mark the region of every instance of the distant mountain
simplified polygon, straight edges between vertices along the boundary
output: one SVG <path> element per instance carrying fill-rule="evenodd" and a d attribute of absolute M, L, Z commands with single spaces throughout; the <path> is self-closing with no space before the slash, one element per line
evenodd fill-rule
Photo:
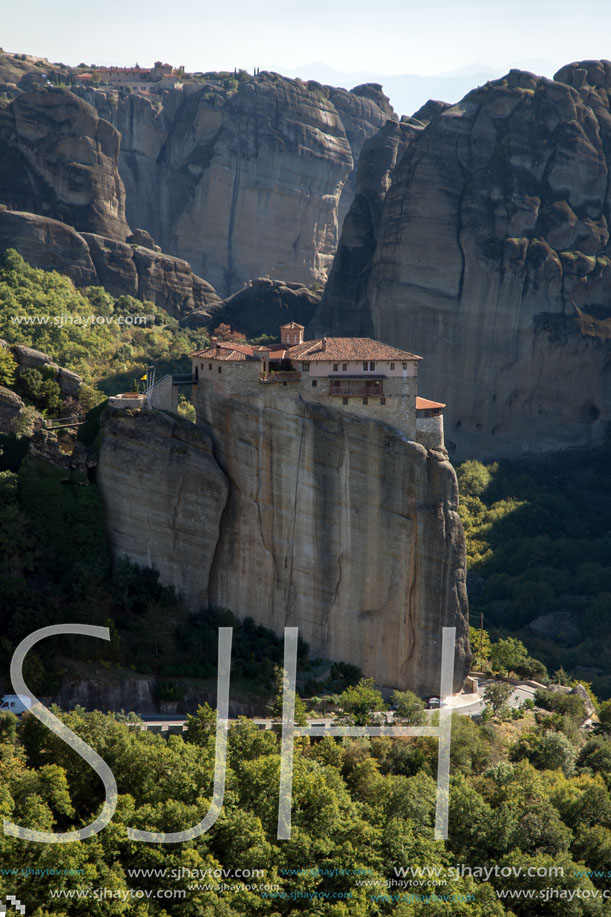
<path fill-rule="evenodd" d="M 287 75 L 304 79 L 313 79 L 324 84 L 343 87 L 349 89 L 360 83 L 373 82 L 381 84 L 398 115 L 411 115 L 429 99 L 437 99 L 452 103 L 459 101 L 472 89 L 505 74 L 510 67 L 501 65 L 493 67 L 476 63 L 451 71 L 432 75 L 406 74 L 392 75 L 366 70 L 347 72 L 332 68 L 318 61 L 287 69 Z M 528 60 L 511 65 L 540 75 L 551 76 L 557 68 L 553 63 L 543 60 Z"/>

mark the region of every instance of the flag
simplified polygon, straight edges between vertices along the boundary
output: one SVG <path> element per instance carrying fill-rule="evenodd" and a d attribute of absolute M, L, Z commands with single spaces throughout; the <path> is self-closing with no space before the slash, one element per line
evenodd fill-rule
<path fill-rule="evenodd" d="M 147 374 L 144 374 L 144 375 L 140 377 L 140 381 L 146 381 L 147 379 Z"/>

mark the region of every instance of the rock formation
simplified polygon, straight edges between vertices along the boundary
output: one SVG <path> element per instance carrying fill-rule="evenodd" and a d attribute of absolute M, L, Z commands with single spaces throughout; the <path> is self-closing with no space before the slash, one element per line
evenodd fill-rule
<path fill-rule="evenodd" d="M 394 121 L 398 120 L 380 84 L 368 83 L 354 87 L 351 91 L 326 85 L 325 90 L 338 113 L 350 145 L 353 161 L 353 168 L 348 177 L 342 191 L 339 203 L 338 222 L 340 231 L 356 192 L 358 164 L 364 143 L 386 124 L 387 120 Z"/>
<path fill-rule="evenodd" d="M 224 301 L 219 311 L 215 313 L 214 320 L 215 324 L 226 323 L 235 331 L 239 331 L 249 338 L 257 337 L 263 334 L 277 337 L 279 326 L 293 320 L 305 326 L 310 322 L 319 303 L 321 294 L 301 284 L 282 281 L 273 281 L 266 278 L 258 278 Z M 196 319 L 199 313 L 194 313 L 192 318 Z"/>
<path fill-rule="evenodd" d="M 106 415 L 98 466 L 97 480 L 105 501 L 107 528 L 111 543 L 117 555 L 126 555 L 143 566 L 152 566 L 159 570 L 162 582 L 174 585 L 180 593 L 205 605 L 208 601 L 208 583 L 228 491 L 227 479 L 215 459 L 211 437 L 193 425 L 159 412 L 128 413 L 110 412 Z"/>
<path fill-rule="evenodd" d="M 339 199 L 365 139 L 381 127 L 393 112 L 379 87 L 364 86 L 348 92 L 262 72 L 253 78 L 242 72 L 237 80 L 231 75 L 212 74 L 202 83 L 187 84 L 183 91 L 168 91 L 156 102 L 135 93 L 117 98 L 110 92 L 83 90 L 83 94 L 121 133 L 120 171 L 127 191 L 127 216 L 131 225 L 145 227 L 165 250 L 187 259 L 225 297 L 240 289 L 246 280 L 265 275 L 308 284 L 325 280 L 337 244 Z M 342 215 L 350 203 L 351 184 L 342 201 Z"/>
<path fill-rule="evenodd" d="M 339 245 L 320 305 L 308 329 L 308 337 L 313 338 L 325 335 L 340 336 L 345 335 L 371 337 L 373 332 L 367 289 L 384 202 L 396 167 L 412 138 L 424 129 L 420 122 L 388 122 L 375 136 L 364 143 L 358 165 L 355 197 L 343 225 Z"/>
<path fill-rule="evenodd" d="M 109 122 L 99 117 L 95 109 L 82 99 L 65 89 L 47 88 L 43 90 L 22 93 L 9 103 L 0 104 L 0 202 L 12 209 L 35 212 L 73 225 L 77 230 L 96 233 L 124 240 L 129 233 L 125 215 L 125 193 L 118 169 L 119 135 Z"/>
<path fill-rule="evenodd" d="M 128 294 L 143 300 L 150 300 L 174 317 L 183 318 L 196 308 L 209 319 L 209 311 L 221 303 L 212 286 L 191 272 L 188 262 L 145 247 L 121 242 L 90 233 L 80 233 L 64 223 L 34 214 L 0 210 L 0 252 L 10 247 L 15 249 L 34 267 L 66 273 L 77 286 L 102 285 L 114 296 Z"/>
<path fill-rule="evenodd" d="M 17 375 L 28 369 L 40 369 L 44 367 L 51 367 L 55 373 L 55 380 L 58 384 L 62 395 L 78 398 L 82 381 L 81 377 L 76 373 L 60 366 L 52 360 L 50 356 L 42 352 L 26 346 L 14 344 L 8 346 L 17 364 Z"/>
<path fill-rule="evenodd" d="M 20 416 L 25 406 L 23 400 L 12 390 L 0 385 L 0 433 L 11 433 L 15 431 Z"/>
<path fill-rule="evenodd" d="M 611 416 L 611 249 L 609 245 L 611 136 L 610 96 L 611 62 L 584 62 L 561 69 L 553 82 L 518 70 L 468 94 L 459 104 L 433 114 L 429 124 L 406 150 L 384 202 L 366 294 L 352 280 L 358 272 L 354 266 L 346 284 L 330 289 L 315 329 L 331 331 L 357 305 L 361 323 L 369 316 L 374 337 L 428 355 L 422 369 L 421 386 L 446 403 L 447 445 L 456 444 L 456 456 L 510 454 L 586 445 L 599 441 Z"/>
<path fill-rule="evenodd" d="M 430 452 L 385 423 L 360 418 L 313 403 L 302 403 L 299 414 L 282 402 L 282 387 L 268 387 L 264 394 L 225 398 L 199 385 L 197 429 L 157 412 L 106 415 L 97 478 L 105 501 L 109 537 L 115 553 L 158 568 L 164 582 L 173 584 L 198 609 L 210 602 L 282 632 L 285 625 L 297 625 L 314 654 L 353 663 L 381 683 L 428 694 L 438 693 L 442 626 L 457 626 L 455 689 L 459 689 L 468 670 L 464 537 L 456 511 L 458 495 L 455 474 L 443 452 Z"/>

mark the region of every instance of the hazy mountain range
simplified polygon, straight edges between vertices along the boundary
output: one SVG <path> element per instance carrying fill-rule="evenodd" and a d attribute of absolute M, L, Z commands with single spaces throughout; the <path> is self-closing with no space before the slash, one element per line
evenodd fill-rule
<path fill-rule="evenodd" d="M 317 80 L 322 83 L 348 89 L 365 82 L 381 83 L 397 114 L 411 115 L 429 99 L 437 99 L 452 103 L 457 102 L 472 89 L 489 81 L 503 76 L 511 68 L 502 66 L 492 66 L 476 63 L 448 72 L 430 75 L 409 74 L 390 75 L 364 69 L 350 73 L 335 69 L 318 60 L 295 68 L 284 68 L 283 73 L 288 76 Z M 566 61 L 561 61 L 557 65 L 550 61 L 529 59 L 511 65 L 517 68 L 550 77 Z"/>

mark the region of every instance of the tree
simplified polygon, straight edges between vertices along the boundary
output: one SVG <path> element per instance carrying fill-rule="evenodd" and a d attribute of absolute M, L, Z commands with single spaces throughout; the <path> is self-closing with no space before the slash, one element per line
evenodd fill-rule
<path fill-rule="evenodd" d="M 541 740 L 534 762 L 539 767 L 545 769 L 561 769 L 566 777 L 570 777 L 574 772 L 576 756 L 576 752 L 569 740 L 563 733 L 553 732 L 547 732 Z"/>
<path fill-rule="evenodd" d="M 372 712 L 384 709 L 384 699 L 374 686 L 374 680 L 370 678 L 361 678 L 357 685 L 348 687 L 339 695 L 339 705 L 353 720 L 356 725 L 369 725 L 372 720 Z"/>
<path fill-rule="evenodd" d="M 55 375 L 55 370 L 44 367 L 41 369 L 27 369 L 19 376 L 19 386 L 25 397 L 35 404 L 38 408 L 54 416 L 60 413 L 62 406 L 62 401 L 60 387 L 51 374 Z"/>
<path fill-rule="evenodd" d="M 491 663 L 493 670 L 505 675 L 508 671 L 513 670 L 526 660 L 528 654 L 526 648 L 521 641 L 511 637 L 499 640 L 491 646 L 490 657 Z"/>
<path fill-rule="evenodd" d="M 598 714 L 601 726 L 606 732 L 611 731 L 611 699 L 601 702 Z"/>
<path fill-rule="evenodd" d="M 196 419 L 196 409 L 192 402 L 187 399 L 183 394 L 179 395 L 177 411 L 179 415 L 190 422 L 195 423 Z"/>
<path fill-rule="evenodd" d="M 472 626 L 469 626 L 469 639 L 473 655 L 473 665 L 485 666 L 488 662 L 490 657 L 491 641 L 488 632 Z"/>
<path fill-rule="evenodd" d="M 554 672 L 553 679 L 553 683 L 564 686 L 571 686 L 571 679 L 569 675 L 562 666 Z"/>
<path fill-rule="evenodd" d="M 215 735 L 217 713 L 206 703 L 199 705 L 195 715 L 187 714 L 187 724 L 184 737 L 187 741 L 200 745 L 206 745 L 209 738 Z"/>
<path fill-rule="evenodd" d="M 487 466 L 476 460 L 467 460 L 458 467 L 457 475 L 461 494 L 466 494 L 479 496 L 486 490 L 498 468 L 498 464 L 494 464 Z"/>
<path fill-rule="evenodd" d="M 523 661 L 514 667 L 514 671 L 521 677 L 531 679 L 535 679 L 547 681 L 549 677 L 546 666 L 541 662 L 533 657 L 527 656 Z"/>
<path fill-rule="evenodd" d="M 14 384 L 16 375 L 17 364 L 9 350 L 0 345 L 0 385 L 10 387 Z"/>
<path fill-rule="evenodd" d="M 293 691 L 285 690 L 285 679 L 284 668 L 281 666 L 274 666 L 274 672 L 276 687 L 276 695 L 269 707 L 271 716 L 275 718 L 281 719 L 283 715 L 285 697 L 289 700 L 293 695 L 294 701 L 294 716 L 295 724 L 300 726 L 307 725 L 307 705 L 299 695 Z"/>
<path fill-rule="evenodd" d="M 30 405 L 26 405 L 20 413 L 14 424 L 14 431 L 17 438 L 30 438 L 33 434 L 39 423 L 42 422 L 41 416 L 34 406 Z"/>
<path fill-rule="evenodd" d="M 511 685 L 503 683 L 492 683 L 487 686 L 484 692 L 484 699 L 491 707 L 495 715 L 502 717 L 506 714 L 508 707 L 508 701 L 514 689 Z"/>
<path fill-rule="evenodd" d="M 391 699 L 396 708 L 395 713 L 395 721 L 404 723 L 415 726 L 422 725 L 425 719 L 425 705 L 424 701 L 411 691 L 401 691 L 397 690 L 393 692 Z"/>

